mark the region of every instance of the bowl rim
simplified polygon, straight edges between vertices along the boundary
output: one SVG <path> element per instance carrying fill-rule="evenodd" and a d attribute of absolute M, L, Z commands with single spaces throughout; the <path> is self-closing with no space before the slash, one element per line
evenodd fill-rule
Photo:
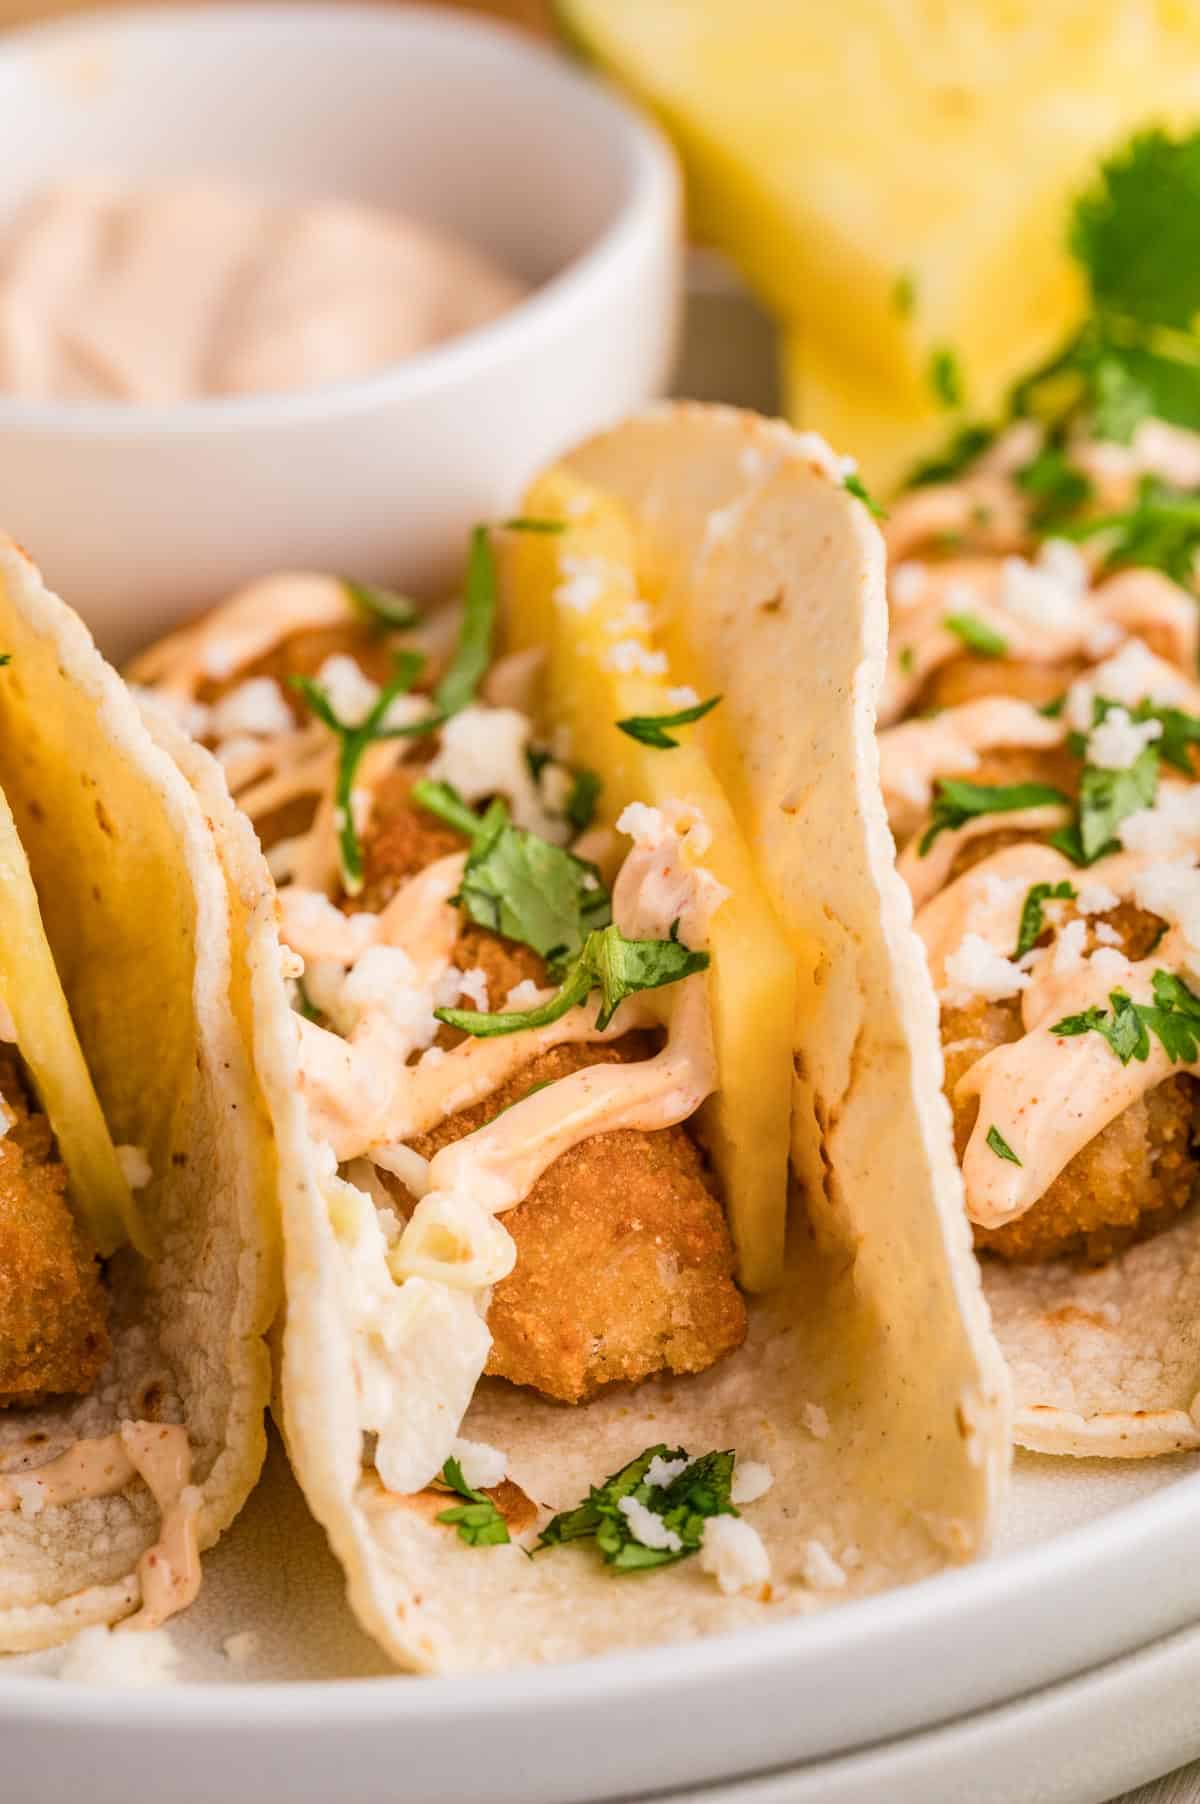
<path fill-rule="evenodd" d="M 500 59 L 549 86 L 559 85 L 575 110 L 590 114 L 623 157 L 628 191 L 613 217 L 587 245 L 508 311 L 483 325 L 361 377 L 300 390 L 197 398 L 162 405 L 106 400 L 67 402 L 32 400 L 0 394 L 0 431 L 83 437 L 199 436 L 248 429 L 269 429 L 345 419 L 469 384 L 484 368 L 534 352 L 539 340 L 560 328 L 565 316 L 586 309 L 597 294 L 621 279 L 626 265 L 665 228 L 679 230 L 682 185 L 675 154 L 661 131 L 610 86 L 573 66 L 562 53 L 503 22 L 419 4 L 392 10 L 354 0 L 261 2 L 225 7 L 185 5 L 149 10 L 133 6 L 100 9 L 44 21 L 6 34 L 0 46 L 0 70 L 28 55 L 110 33 L 170 38 L 179 33 L 234 37 L 273 28 L 287 34 L 359 31 L 394 41 L 440 38 L 447 44 L 487 45 Z"/>

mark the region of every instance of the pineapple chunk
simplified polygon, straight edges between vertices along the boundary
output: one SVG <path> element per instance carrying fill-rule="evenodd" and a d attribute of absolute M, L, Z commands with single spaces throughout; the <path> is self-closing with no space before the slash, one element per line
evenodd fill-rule
<path fill-rule="evenodd" d="M 835 19 L 819 0 L 557 0 L 560 23 L 571 38 L 660 114 L 684 156 L 696 233 L 729 253 L 768 305 L 804 341 L 805 380 L 791 379 L 803 422 L 860 456 L 868 482 L 882 488 L 927 448 L 938 419 L 928 379 L 934 354 L 949 348 L 963 371 L 966 404 L 975 415 L 993 411 L 1014 379 L 1053 349 L 1080 315 L 1083 288 L 1065 249 L 1069 203 L 1093 176 L 1097 163 L 1141 124 L 1193 125 L 1200 112 L 1200 10 L 1186 0 L 1015 0 L 841 0 Z M 872 406 L 886 423 L 857 442 L 845 434 Z"/>
<path fill-rule="evenodd" d="M 57 1141 L 59 1154 L 67 1171 L 69 1196 L 74 1210 L 98 1251 L 105 1257 L 126 1241 L 147 1252 L 148 1242 L 112 1142 L 82 1054 L 43 925 L 28 863 L 8 804 L 0 792 L 0 1003 L 11 1019 L 15 1041 Z"/>
<path fill-rule="evenodd" d="M 629 521 L 620 506 L 563 470 L 552 470 L 534 483 L 523 501 L 526 515 L 565 521 L 560 534 L 513 534 L 502 565 L 506 648 L 545 647 L 543 713 L 547 724 L 567 729 L 572 760 L 597 770 L 604 781 L 600 816 L 610 822 L 633 800 L 659 805 L 676 799 L 699 809 L 713 836 L 703 864 L 730 892 L 710 923 L 712 1003 L 721 1088 L 702 1110 L 700 1125 L 721 1182 L 743 1289 L 767 1290 L 781 1275 L 787 1204 L 795 987 L 794 964 L 729 805 L 692 728 L 682 728 L 675 749 L 650 748 L 616 729 L 618 718 L 675 713 L 667 677 L 614 669 L 609 655 L 616 644 L 656 649 L 638 597 L 637 549 Z M 581 605 L 575 608 L 555 595 L 572 585 Z"/>

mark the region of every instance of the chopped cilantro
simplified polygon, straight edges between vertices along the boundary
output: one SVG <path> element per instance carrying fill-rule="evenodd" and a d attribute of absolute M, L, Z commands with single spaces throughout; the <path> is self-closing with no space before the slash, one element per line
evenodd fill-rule
<path fill-rule="evenodd" d="M 1022 1162 L 994 1124 L 989 1127 L 986 1137 L 986 1145 L 1000 1158 L 1021 1167 Z"/>
<path fill-rule="evenodd" d="M 891 291 L 891 304 L 894 311 L 902 318 L 908 318 L 914 313 L 916 301 L 916 282 L 912 271 L 903 271 L 896 278 Z"/>
<path fill-rule="evenodd" d="M 1111 1011 L 1095 1006 L 1055 1023 L 1049 1031 L 1064 1037 L 1074 1037 L 1093 1031 L 1101 1035 L 1124 1066 L 1134 1059 L 1144 1063 L 1150 1052 L 1149 1033 L 1156 1035 L 1172 1063 L 1195 1063 L 1200 1052 L 1200 998 L 1179 976 L 1157 969 L 1152 978 L 1154 1005 L 1134 1003 L 1125 991 L 1113 990 L 1109 997 Z"/>
<path fill-rule="evenodd" d="M 945 629 L 957 636 L 970 651 L 979 656 L 990 658 L 1000 658 L 1006 656 L 1008 649 L 1008 642 L 1002 635 L 980 618 L 968 612 L 964 612 L 945 616 L 942 623 Z"/>
<path fill-rule="evenodd" d="M 603 785 L 602 780 L 596 771 L 581 766 L 574 771 L 572 785 L 566 799 L 564 810 L 565 817 L 576 833 L 582 833 L 592 824 Z"/>
<path fill-rule="evenodd" d="M 954 481 L 994 442 L 997 435 L 995 427 L 982 424 L 971 424 L 960 429 L 947 446 L 937 457 L 922 462 L 910 473 L 906 486 L 915 487 Z"/>
<path fill-rule="evenodd" d="M 1032 885 L 1028 891 L 1022 908 L 1017 943 L 1012 956 L 1014 960 L 1019 959 L 1033 948 L 1044 929 L 1044 903 L 1049 900 L 1067 900 L 1075 898 L 1077 892 L 1068 880 L 1063 880 L 1056 884 L 1042 882 Z"/>
<path fill-rule="evenodd" d="M 1051 719 L 1059 719 L 1063 714 L 1067 698 L 1065 692 L 1040 705 L 1036 711 L 1043 717 Z"/>
<path fill-rule="evenodd" d="M 394 659 L 394 673 L 362 721 L 355 726 L 340 720 L 325 688 L 311 677 L 293 676 L 290 685 L 303 695 L 314 715 L 338 737 L 339 751 L 334 800 L 342 879 L 347 894 L 356 895 L 362 890 L 363 877 L 362 851 L 354 819 L 353 796 L 354 779 L 363 754 L 371 743 L 408 735 L 413 729 L 408 726 L 388 726 L 386 717 L 393 700 L 410 692 L 424 660 L 416 653 L 401 653 Z"/>
<path fill-rule="evenodd" d="M 567 521 L 548 517 L 514 516 L 502 522 L 502 530 L 540 534 L 558 534 L 566 531 Z"/>
<path fill-rule="evenodd" d="M 875 520 L 887 519 L 887 510 L 872 496 L 859 474 L 852 470 L 843 477 L 842 485 L 845 490 L 864 504 Z"/>
<path fill-rule="evenodd" d="M 12 661 L 13 654 L 6 652 L 0 653 L 0 667 L 8 666 Z"/>
<path fill-rule="evenodd" d="M 1108 570 L 1133 566 L 1158 568 L 1184 587 L 1192 584 L 1197 553 L 1200 549 L 1200 496 L 1171 489 L 1156 476 L 1142 476 L 1135 505 L 1127 511 L 1092 518 L 1070 529 L 1069 536 L 1079 539 L 1102 535 L 1106 538 L 1105 565 Z"/>
<path fill-rule="evenodd" d="M 671 714 L 656 716 L 634 716 L 616 721 L 618 729 L 635 740 L 649 747 L 668 749 L 677 747 L 679 743 L 667 730 L 699 721 L 717 706 L 723 697 L 717 695 Z"/>
<path fill-rule="evenodd" d="M 439 1476 L 441 1483 L 451 1491 L 466 1500 L 464 1504 L 446 1509 L 438 1514 L 437 1522 L 455 1526 L 460 1540 L 473 1547 L 506 1544 L 511 1540 L 506 1520 L 493 1501 L 486 1494 L 473 1489 L 465 1483 L 459 1461 L 452 1457 L 447 1459 Z"/>
<path fill-rule="evenodd" d="M 665 940 L 627 940 L 615 924 L 591 931 L 579 952 L 565 969 L 558 992 L 546 1002 L 530 1010 L 493 1012 L 450 1009 L 435 1010 L 438 1021 L 477 1037 L 493 1037 L 549 1025 L 586 1001 L 593 989 L 601 990 L 601 1004 L 595 1024 L 599 1030 L 606 1028 L 620 1003 L 632 994 L 672 984 L 709 967 L 709 953 L 689 950 L 675 936 Z"/>
<path fill-rule="evenodd" d="M 1017 483 L 1033 500 L 1032 524 L 1037 531 L 1050 532 L 1060 523 L 1075 514 L 1091 497 L 1093 490 L 1091 478 L 1071 464 L 1062 448 L 1047 446 L 1015 474 Z"/>
<path fill-rule="evenodd" d="M 388 628 L 403 628 L 413 626 L 421 617 L 417 605 L 408 597 L 389 589 L 344 578 L 341 584 L 348 598 L 357 609 L 375 623 Z"/>
<path fill-rule="evenodd" d="M 964 404 L 965 390 L 961 368 L 957 356 L 950 347 L 942 346 L 931 351 L 928 367 L 928 382 L 933 394 L 942 406 L 948 409 L 956 409 Z"/>
<path fill-rule="evenodd" d="M 470 704 L 489 663 L 497 597 L 496 574 L 488 527 L 478 526 L 472 530 L 468 559 L 462 624 L 454 657 L 434 691 L 434 701 L 444 719 Z"/>
<path fill-rule="evenodd" d="M 468 807 L 450 785 L 423 780 L 413 786 L 412 799 L 469 838 L 471 842 L 458 902 L 472 921 L 506 938 L 528 945 L 545 958 L 554 973 L 562 972 L 581 952 L 593 932 L 608 925 L 611 903 L 594 865 L 512 823 L 506 803 L 494 799 L 481 817 Z M 491 1018 L 473 1013 L 473 1022 Z"/>
<path fill-rule="evenodd" d="M 900 647 L 898 651 L 898 666 L 902 674 L 906 676 L 912 675 L 915 668 L 916 659 L 914 647 L 909 643 Z"/>
<path fill-rule="evenodd" d="M 705 1521 L 719 1515 L 738 1515 L 730 1495 L 736 1456 L 732 1451 L 713 1452 L 696 1457 L 668 1485 L 652 1486 L 645 1479 L 654 1459 L 676 1460 L 689 1458 L 684 1448 L 671 1450 L 664 1443 L 649 1448 L 599 1485 L 592 1487 L 583 1503 L 554 1517 L 541 1534 L 536 1552 L 577 1541 L 591 1541 L 607 1565 L 620 1574 L 672 1564 L 695 1553 L 701 1546 Z M 650 1547 L 638 1540 L 628 1516 L 619 1507 L 624 1499 L 631 1499 L 661 1518 L 664 1530 L 675 1537 L 679 1546 Z"/>
<path fill-rule="evenodd" d="M 1044 784 L 1033 782 L 1001 786 L 979 785 L 957 779 L 942 779 L 937 782 L 929 823 L 919 843 L 919 856 L 925 856 L 943 831 L 957 829 L 973 818 L 992 813 L 1008 813 L 1051 804 L 1069 805 L 1068 798 L 1062 791 Z"/>
<path fill-rule="evenodd" d="M 1131 767 L 1116 770 L 1086 765 L 1081 776 L 1078 821 L 1079 846 L 1084 863 L 1090 864 L 1107 851 L 1115 849 L 1115 836 L 1120 825 L 1132 814 L 1153 804 L 1158 785 L 1159 765 L 1157 750 L 1153 745 L 1146 745 Z"/>

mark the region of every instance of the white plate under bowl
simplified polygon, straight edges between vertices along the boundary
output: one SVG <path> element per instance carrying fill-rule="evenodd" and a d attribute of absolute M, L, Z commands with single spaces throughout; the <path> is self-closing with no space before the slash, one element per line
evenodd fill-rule
<path fill-rule="evenodd" d="M 264 1483 L 208 1563 L 200 1602 L 174 1630 L 189 1683 L 146 1693 L 69 1686 L 35 1672 L 53 1670 L 53 1653 L 5 1663 L 0 1680 L 0 1724 L 5 1796 L 126 1804 L 151 1777 L 159 1804 L 260 1804 L 286 1795 L 290 1804 L 322 1804 L 346 1794 L 357 1804 L 454 1804 L 478 1796 L 493 1804 L 583 1804 L 693 1786 L 841 1755 L 1002 1704 L 1153 1642 L 1200 1617 L 1200 1456 L 1122 1467 L 1022 1458 L 1003 1551 L 988 1562 L 814 1618 L 695 1645 L 500 1676 L 427 1680 L 393 1677 L 347 1617 L 339 1574 L 275 1450 Z M 258 1631 L 260 1652 L 243 1667 L 232 1666 L 223 1639 L 246 1629 Z M 1028 1804 L 1028 1792 L 988 1794 Z"/>

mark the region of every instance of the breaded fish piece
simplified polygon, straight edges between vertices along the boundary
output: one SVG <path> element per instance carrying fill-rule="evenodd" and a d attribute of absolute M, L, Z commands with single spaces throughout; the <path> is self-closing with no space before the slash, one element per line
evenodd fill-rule
<path fill-rule="evenodd" d="M 13 1122 L 0 1141 L 0 1403 L 32 1403 L 48 1393 L 84 1393 L 92 1387 L 108 1356 L 107 1303 L 99 1263 L 76 1224 L 65 1198 L 65 1170 L 58 1160 L 47 1118 L 30 1106 L 15 1048 L 0 1046 L 0 1091 Z"/>
<path fill-rule="evenodd" d="M 1131 1242 L 1156 1230 L 1191 1202 L 1197 1173 L 1190 1146 L 1200 1091 L 1192 1078 L 1175 1075 L 1129 1106 L 1079 1151 L 1029 1211 L 1000 1228 L 973 1227 L 976 1246 L 1013 1261 L 1039 1261 L 1061 1256 L 1079 1257 L 1089 1263 L 1102 1264 Z M 943 1011 L 942 1036 L 946 1059 L 946 1090 L 953 1112 L 957 1150 L 961 1160 L 978 1112 L 977 1098 L 955 1100 L 955 1085 L 964 1072 L 994 1046 L 1021 1037 L 1020 998 Z M 1157 918 L 1126 902 L 1102 917 L 1121 937 L 1123 949 L 1134 959 L 1146 956 L 1161 928 Z"/>
<path fill-rule="evenodd" d="M 567 1403 L 581 1402 L 609 1383 L 638 1381 L 663 1370 L 679 1374 L 702 1371 L 744 1341 L 746 1306 L 733 1280 L 733 1251 L 723 1212 L 710 1187 L 699 1151 L 682 1126 L 649 1133 L 622 1130 L 588 1139 L 555 1161 L 522 1203 L 501 1218 L 517 1245 L 517 1267 L 494 1291 L 487 1322 L 494 1338 L 487 1371 Z M 479 1127 L 537 1087 L 588 1065 L 644 1058 L 654 1050 L 646 1036 L 632 1033 L 616 1043 L 561 1046 L 537 1058 L 485 1102 L 460 1113 L 413 1143 L 425 1158 Z"/>

